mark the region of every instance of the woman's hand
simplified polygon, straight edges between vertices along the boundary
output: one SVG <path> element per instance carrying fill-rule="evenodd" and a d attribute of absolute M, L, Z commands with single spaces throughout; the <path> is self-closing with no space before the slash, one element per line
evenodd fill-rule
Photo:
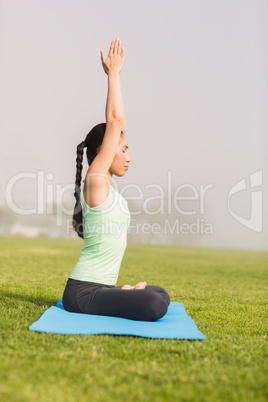
<path fill-rule="evenodd" d="M 105 73 L 108 74 L 113 74 L 120 73 L 123 65 L 124 59 L 125 50 L 124 49 L 121 45 L 121 41 L 118 37 L 115 39 L 113 39 L 110 48 L 109 53 L 107 58 L 105 60 L 105 55 L 103 51 L 101 49 L 101 55 L 102 65 Z"/>

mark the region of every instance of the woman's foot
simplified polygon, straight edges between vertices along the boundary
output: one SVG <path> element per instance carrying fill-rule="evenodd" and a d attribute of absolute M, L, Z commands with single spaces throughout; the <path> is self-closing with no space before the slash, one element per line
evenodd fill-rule
<path fill-rule="evenodd" d="M 123 286 L 120 288 L 126 290 L 130 290 L 134 289 L 134 286 L 131 286 L 127 284 Z"/>
<path fill-rule="evenodd" d="M 127 284 L 121 287 L 121 289 L 128 290 L 139 289 L 143 289 L 147 286 L 147 282 L 145 281 L 141 282 L 138 282 L 135 286 L 131 286 Z"/>
<path fill-rule="evenodd" d="M 147 282 L 145 280 L 144 282 L 140 282 L 135 285 L 134 288 L 135 289 L 143 289 L 147 286 Z"/>

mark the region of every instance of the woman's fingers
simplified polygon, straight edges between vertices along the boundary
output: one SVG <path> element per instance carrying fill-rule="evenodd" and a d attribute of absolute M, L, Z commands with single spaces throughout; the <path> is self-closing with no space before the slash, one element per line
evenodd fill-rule
<path fill-rule="evenodd" d="M 119 38 L 117 36 L 117 38 L 112 40 L 111 44 L 107 58 L 112 57 L 112 55 L 120 55 L 121 51 L 121 42 Z M 103 54 L 104 56 L 104 54 L 101 50 L 101 54 Z M 102 60 L 104 61 L 103 57 Z"/>
<path fill-rule="evenodd" d="M 111 56 L 114 51 L 115 39 L 113 39 L 111 43 L 110 49 L 109 52 L 108 57 Z"/>
<path fill-rule="evenodd" d="M 115 41 L 114 48 L 114 54 L 118 55 L 116 54 L 118 54 L 119 42 L 119 38 L 117 37 Z"/>
<path fill-rule="evenodd" d="M 118 36 L 117 38 L 112 40 L 108 56 L 105 59 L 105 55 L 103 51 L 101 49 L 101 57 L 104 70 L 107 74 L 111 71 L 120 73 L 124 62 L 124 57 L 125 51 L 121 44 L 121 41 Z"/>
<path fill-rule="evenodd" d="M 121 52 L 121 40 L 119 40 L 118 43 L 117 55 L 120 56 Z"/>
<path fill-rule="evenodd" d="M 103 63 L 105 60 L 105 55 L 103 51 L 101 49 L 100 53 L 101 51 L 101 59 Z"/>
<path fill-rule="evenodd" d="M 125 50 L 124 47 L 122 47 L 121 57 L 124 61 Z"/>

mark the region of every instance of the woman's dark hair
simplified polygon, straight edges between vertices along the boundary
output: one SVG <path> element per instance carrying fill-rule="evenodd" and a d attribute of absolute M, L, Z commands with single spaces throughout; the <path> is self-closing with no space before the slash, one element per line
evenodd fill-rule
<path fill-rule="evenodd" d="M 89 167 L 96 156 L 98 147 L 102 144 L 106 128 L 106 123 L 100 123 L 91 129 L 91 130 L 87 135 L 84 141 L 83 141 L 77 146 L 76 169 L 75 191 L 74 194 L 76 201 L 73 214 L 73 218 L 72 222 L 73 226 L 79 237 L 84 238 L 84 233 L 83 214 L 81 202 L 80 200 L 81 184 L 83 165 L 83 158 L 84 150 L 85 146 L 87 149 L 86 153 Z"/>

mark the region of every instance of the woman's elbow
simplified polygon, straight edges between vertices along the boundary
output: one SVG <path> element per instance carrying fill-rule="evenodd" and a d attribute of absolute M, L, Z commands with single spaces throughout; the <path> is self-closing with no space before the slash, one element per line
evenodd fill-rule
<path fill-rule="evenodd" d="M 126 127 L 124 119 L 119 116 L 112 116 L 106 120 L 106 123 L 113 123 L 117 124 L 121 126 L 121 132 L 125 133 L 126 129 Z"/>

